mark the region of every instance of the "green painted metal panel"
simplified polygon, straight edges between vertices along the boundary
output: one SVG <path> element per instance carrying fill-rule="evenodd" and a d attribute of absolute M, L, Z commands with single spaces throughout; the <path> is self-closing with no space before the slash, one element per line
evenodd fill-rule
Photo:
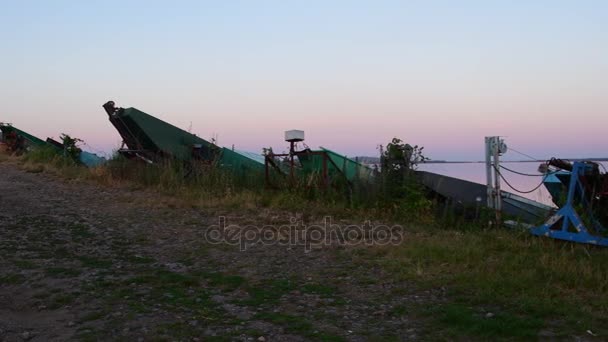
<path fill-rule="evenodd" d="M 254 172 L 258 171 L 261 172 L 264 170 L 265 166 L 264 162 L 251 155 L 249 152 L 235 151 L 226 148 L 222 148 L 220 162 L 221 166 L 231 169 L 236 172 Z"/>
<path fill-rule="evenodd" d="M 133 108 L 127 108 L 122 112 L 117 115 L 118 119 L 122 120 L 144 149 L 153 151 L 157 150 L 182 160 L 190 160 L 192 156 L 192 150 L 195 145 L 201 145 L 206 147 L 210 147 L 211 143 L 205 140 L 155 117 Z"/>
<path fill-rule="evenodd" d="M 346 177 L 350 181 L 357 179 L 364 180 L 368 180 L 372 175 L 372 169 L 356 161 L 351 159 L 325 148 L 321 147 L 322 150 L 326 152 L 328 156 L 332 161 L 340 170 Z"/>
<path fill-rule="evenodd" d="M 192 159 L 194 147 L 198 145 L 208 150 L 216 149 L 220 152 L 219 159 L 220 166 L 237 171 L 263 171 L 264 167 L 263 157 L 248 152 L 236 151 L 225 148 L 218 148 L 211 143 L 201 138 L 135 108 L 127 108 L 118 112 L 111 117 L 130 149 L 142 149 L 165 154 L 181 160 L 188 161 Z M 215 159 L 210 154 L 204 158 Z"/>
<path fill-rule="evenodd" d="M 305 173 L 322 172 L 323 166 L 323 156 L 314 154 L 301 153 L 297 155 L 301 165 L 302 165 L 302 171 Z M 328 172 L 329 168 L 332 166 L 328 165 Z M 318 151 L 310 151 L 313 152 L 320 152 Z"/>
<path fill-rule="evenodd" d="M 31 147 L 35 147 L 50 146 L 47 142 L 32 135 L 15 127 L 11 125 L 2 124 L 4 125 L 0 125 L 0 130 L 1 130 L 3 134 L 7 134 L 11 132 L 15 132 L 17 135 L 21 135 L 27 142 Z"/>
<path fill-rule="evenodd" d="M 320 153 L 324 153 L 328 156 L 327 167 L 328 175 L 332 177 L 337 174 L 343 174 L 350 182 L 356 179 L 365 180 L 371 179 L 372 173 L 372 169 L 344 156 L 330 150 L 321 147 L 321 150 L 313 151 L 311 152 Z M 323 155 L 319 154 L 299 154 L 298 158 L 302 166 L 303 173 L 322 173 L 323 167 Z"/>

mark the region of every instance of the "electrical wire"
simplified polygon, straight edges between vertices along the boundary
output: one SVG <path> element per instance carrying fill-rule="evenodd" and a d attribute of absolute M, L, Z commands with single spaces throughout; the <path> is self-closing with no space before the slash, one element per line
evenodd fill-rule
<path fill-rule="evenodd" d="M 537 176 L 545 176 L 542 174 L 531 174 L 525 173 L 508 168 L 502 165 L 500 165 L 500 168 L 502 168 L 508 171 L 519 175 L 526 176 L 536 177 Z"/>
<path fill-rule="evenodd" d="M 509 151 L 512 151 L 528 158 L 534 161 L 541 161 L 540 159 L 536 158 L 525 153 L 519 151 L 510 146 L 508 147 Z"/>
<path fill-rule="evenodd" d="M 554 171 L 548 172 L 545 174 L 531 174 L 525 173 L 508 168 L 502 165 L 499 165 L 500 167 L 510 172 L 520 175 L 524 176 L 537 177 L 547 176 L 551 174 L 558 173 L 558 171 Z"/>
<path fill-rule="evenodd" d="M 533 192 L 537 190 L 543 185 L 546 178 L 546 176 L 544 177 L 543 178 L 539 185 L 534 188 L 531 190 L 527 191 L 523 191 L 516 188 L 510 184 L 507 180 L 502 174 L 496 166 L 493 166 L 496 171 L 502 180 L 513 190 L 520 193 L 524 194 L 528 194 Z"/>

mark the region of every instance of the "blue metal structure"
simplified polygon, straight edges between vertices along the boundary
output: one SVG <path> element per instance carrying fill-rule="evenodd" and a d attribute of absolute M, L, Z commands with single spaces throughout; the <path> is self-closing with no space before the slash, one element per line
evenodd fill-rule
<path fill-rule="evenodd" d="M 570 177 L 568 184 L 568 191 L 566 203 L 542 225 L 531 229 L 531 233 L 538 236 L 542 236 L 574 242 L 604 246 L 608 246 L 608 237 L 602 236 L 597 234 L 605 233 L 606 229 L 595 219 L 589 207 L 585 194 L 585 186 L 581 180 L 592 167 L 590 164 L 582 162 L 575 162 L 572 166 Z M 582 213 L 588 216 L 588 223 L 591 227 L 586 226 L 579 213 L 582 210 L 586 212 Z"/>

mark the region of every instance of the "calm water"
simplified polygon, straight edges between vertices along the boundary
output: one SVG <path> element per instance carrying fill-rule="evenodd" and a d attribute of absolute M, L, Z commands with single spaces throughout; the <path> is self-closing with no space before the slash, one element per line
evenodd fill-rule
<path fill-rule="evenodd" d="M 438 164 L 421 164 L 418 169 L 444 175 L 462 179 L 486 185 L 485 163 L 440 163 Z M 518 175 L 507 171 L 503 169 L 501 172 L 511 185 L 522 191 L 528 191 L 534 188 L 542 181 L 542 177 L 533 177 Z M 501 189 L 518 194 L 524 197 L 549 205 L 553 205 L 549 194 L 545 187 L 541 186 L 538 190 L 529 194 L 521 194 L 510 188 L 501 179 Z M 539 174 L 538 170 L 539 162 L 502 162 L 502 165 L 516 171 L 532 174 Z M 608 163 L 602 162 L 604 166 L 608 167 Z"/>

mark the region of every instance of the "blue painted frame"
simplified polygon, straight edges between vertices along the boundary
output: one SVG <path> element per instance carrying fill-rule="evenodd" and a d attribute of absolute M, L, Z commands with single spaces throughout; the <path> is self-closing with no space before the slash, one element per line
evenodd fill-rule
<path fill-rule="evenodd" d="M 583 208 L 588 208 L 587 204 L 584 199 L 585 190 L 580 178 L 591 168 L 591 165 L 581 162 L 575 162 L 571 173 L 566 204 L 554 214 L 542 225 L 531 229 L 531 233 L 538 236 L 542 236 L 574 242 L 604 246 L 608 246 L 608 237 L 593 235 L 585 225 L 576 210 L 575 205 L 578 198 Z M 605 231 L 605 228 L 592 217 L 594 231 Z M 561 227 L 557 226 L 562 219 Z M 575 229 L 572 232 L 570 228 Z"/>

